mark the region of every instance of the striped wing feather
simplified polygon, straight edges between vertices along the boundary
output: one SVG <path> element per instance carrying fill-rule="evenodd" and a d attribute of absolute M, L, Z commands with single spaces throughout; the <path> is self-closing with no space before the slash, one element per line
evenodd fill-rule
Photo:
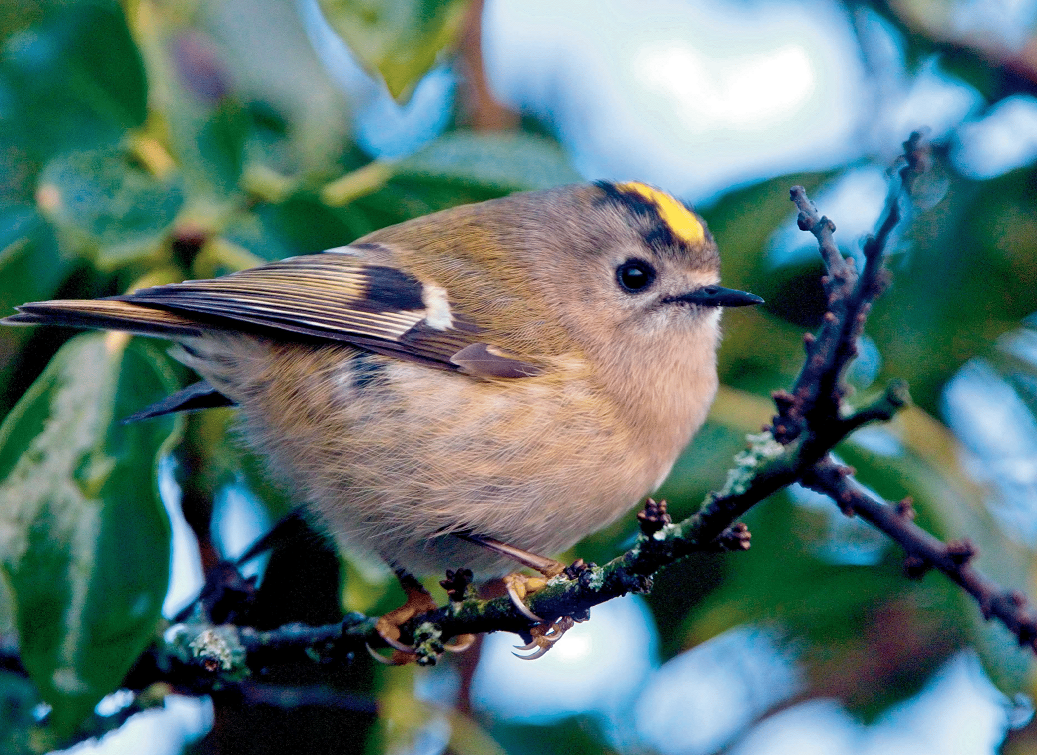
<path fill-rule="evenodd" d="M 442 311 L 433 320 L 441 326 L 430 326 L 423 282 L 396 267 L 369 263 L 352 253 L 333 252 L 295 257 L 213 279 L 189 281 L 142 289 L 127 295 L 98 300 L 54 301 L 26 304 L 4 322 L 14 324 L 45 323 L 130 330 L 142 334 L 172 337 L 198 336 L 206 331 L 230 329 L 261 333 L 273 331 L 309 338 L 344 342 L 377 352 L 432 366 L 482 377 L 515 378 L 536 375 L 539 368 L 481 342 L 479 326 L 451 302 L 438 305 L 449 307 L 449 325 L 443 326 Z"/>
<path fill-rule="evenodd" d="M 451 369 L 458 369 L 449 359 L 456 353 L 477 340 L 478 327 L 468 318 L 454 315 L 451 327 L 440 331 L 427 326 L 422 282 L 397 268 L 366 263 L 353 255 L 331 252 L 322 254 L 296 257 L 213 279 L 184 282 L 140 290 L 114 299 L 125 302 L 156 307 L 178 314 L 189 314 L 216 327 L 226 327 L 229 321 L 239 327 L 283 331 L 316 338 L 347 342 L 375 351 Z"/>

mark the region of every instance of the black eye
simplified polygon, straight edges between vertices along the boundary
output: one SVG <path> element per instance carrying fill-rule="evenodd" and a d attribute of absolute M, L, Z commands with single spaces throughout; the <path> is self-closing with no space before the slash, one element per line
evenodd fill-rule
<path fill-rule="evenodd" d="M 642 260 L 632 259 L 621 264 L 616 270 L 616 278 L 621 287 L 628 292 L 634 293 L 644 291 L 652 284 L 656 276 L 655 270 L 649 263 Z"/>

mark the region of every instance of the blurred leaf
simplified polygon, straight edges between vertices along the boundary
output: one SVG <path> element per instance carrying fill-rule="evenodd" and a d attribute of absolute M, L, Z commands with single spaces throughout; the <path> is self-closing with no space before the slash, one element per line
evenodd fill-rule
<path fill-rule="evenodd" d="M 341 589 L 341 603 L 345 610 L 361 612 L 370 615 L 379 615 L 398 608 L 406 598 L 400 598 L 399 591 L 392 590 L 392 584 L 395 580 L 390 571 L 383 566 L 380 572 L 366 564 L 358 564 L 353 558 L 344 558 Z M 384 610 L 378 611 L 379 605 L 385 606 Z"/>
<path fill-rule="evenodd" d="M 0 143 L 15 145 L 40 164 L 49 156 L 65 150 L 91 148 L 117 140 L 126 129 L 142 125 L 147 115 L 147 87 L 142 61 L 117 3 L 95 2 L 73 4 L 49 3 L 41 23 L 14 33 L 4 42 L 0 55 L 0 133 L 5 134 Z"/>
<path fill-rule="evenodd" d="M 401 101 L 409 98 L 416 84 L 432 67 L 443 50 L 454 45 L 461 30 L 469 0 L 320 0 L 320 6 L 329 24 L 343 39 L 365 68 L 380 75 L 394 98 Z"/>
<path fill-rule="evenodd" d="M 15 306 L 26 302 L 51 298 L 71 268 L 70 261 L 59 253 L 54 237 L 32 206 L 0 206 L 0 317 L 12 314 Z M 32 334 L 32 328 L 0 328 L 0 396 L 3 395 L 11 374 L 18 364 L 19 352 Z"/>
<path fill-rule="evenodd" d="M 1007 536 L 992 518 L 986 504 L 989 493 L 964 474 L 961 468 L 962 450 L 948 429 L 919 409 L 913 408 L 901 413 L 892 424 L 866 431 L 872 442 L 851 441 L 840 446 L 840 454 L 859 471 L 859 478 L 892 501 L 909 495 L 914 499 L 918 525 L 944 540 L 968 538 L 978 549 L 977 568 L 1000 585 L 1025 591 L 1029 587 L 1032 554 Z M 947 621 L 965 634 L 978 651 L 987 673 L 995 684 L 1008 695 L 1023 687 L 1033 661 L 1029 654 L 1020 649 L 1008 631 L 998 622 L 985 621 L 975 601 L 941 575 L 933 575 L 939 582 L 929 590 L 951 591 L 941 609 L 947 612 Z M 893 446 L 879 440 L 884 434 Z M 894 450 L 897 444 L 903 444 L 902 450 Z"/>
<path fill-rule="evenodd" d="M 544 189 L 581 181 L 557 142 L 543 137 L 526 134 L 485 134 L 466 131 L 445 134 L 411 157 L 396 164 L 392 177 L 384 187 L 336 211 L 353 227 L 366 226 L 365 232 L 462 204 L 487 200 L 518 191 Z"/>
<path fill-rule="evenodd" d="M 165 358 L 151 348 L 133 343 L 123 334 L 87 334 L 69 341 L 0 427 L 0 534 L 0 565 L 14 595 L 22 661 L 45 701 L 52 705 L 55 730 L 68 734 L 103 695 L 115 689 L 155 631 L 169 577 L 169 524 L 157 491 L 156 464 L 175 436 L 171 418 L 124 426 L 120 420 L 175 388 Z"/>
<path fill-rule="evenodd" d="M 23 0 L 19 2 L 15 2 L 0 4 L 0 41 L 4 40 L 13 33 L 41 20 L 46 7 L 56 0 Z"/>
<path fill-rule="evenodd" d="M 956 69 L 962 69 L 967 64 L 976 69 L 969 78 L 974 85 L 994 79 L 986 91 L 1004 91 L 1004 69 L 1019 66 L 1020 78 L 1026 80 L 1033 72 L 1033 62 L 1025 58 L 1023 63 L 1015 63 L 1014 46 L 999 37 L 1009 26 L 1000 26 L 997 31 L 967 17 L 957 3 L 946 0 L 888 0 L 880 5 L 907 33 L 914 59 L 921 55 L 932 56 L 934 52 L 948 53 L 957 59 Z M 1031 13 L 1013 17 L 1013 26 L 1022 41 L 1037 32 L 1037 22 Z M 980 74 L 985 68 L 986 76 Z"/>
<path fill-rule="evenodd" d="M 499 723 L 490 728 L 490 733 L 509 755 L 606 755 L 614 751 L 603 744 L 599 726 L 585 718 L 570 718 L 556 723 L 538 726 L 510 723 Z"/>
<path fill-rule="evenodd" d="M 1026 326 L 998 339 L 996 350 L 988 357 L 971 359 L 955 376 L 943 397 L 944 413 L 967 452 L 937 434 L 927 452 L 945 464 L 957 463 L 985 485 L 979 506 L 968 507 L 948 507 L 945 516 L 955 523 L 955 533 L 965 533 L 978 549 L 977 566 L 1003 586 L 1031 594 L 1037 581 L 1037 522 L 1034 518 L 1034 449 L 1037 444 L 1037 344 L 1033 318 L 1027 318 Z M 1037 682 L 1029 653 L 1005 648 L 1013 641 L 998 623 L 973 620 L 979 647 L 988 674 L 1005 693 L 1014 693 L 1018 680 L 1028 672 L 1031 695 Z M 927 427 L 912 428 L 915 435 L 926 435 Z"/>
<path fill-rule="evenodd" d="M 240 103 L 230 97 L 223 97 L 200 124 L 196 138 L 196 142 L 202 164 L 217 187 L 226 190 L 231 190 L 235 188 L 242 171 L 245 145 L 248 134 L 249 124 L 247 113 Z"/>
<path fill-rule="evenodd" d="M 753 549 L 725 559 L 729 571 L 721 586 L 700 606 L 694 609 L 685 630 L 685 642 L 692 646 L 742 624 L 776 627 L 799 658 L 814 696 L 837 697 L 863 717 L 873 718 L 889 706 L 917 692 L 929 676 L 963 641 L 956 628 L 954 586 L 938 575 L 922 584 L 905 579 L 897 556 L 887 547 L 886 557 L 877 564 L 858 565 L 834 563 L 826 557 L 825 541 L 830 517 L 842 517 L 833 504 L 834 514 L 794 505 L 787 494 L 772 496 L 745 518 L 753 534 Z"/>
<path fill-rule="evenodd" d="M 721 248 L 725 285 L 740 287 L 750 280 L 750 275 L 766 278 L 762 273 L 765 262 L 763 252 L 771 235 L 788 218 L 794 216 L 795 208 L 789 198 L 789 189 L 795 185 L 803 185 L 810 194 L 835 171 L 823 173 L 816 172 L 791 174 L 770 179 L 749 187 L 726 193 L 713 205 L 699 209 Z"/>
<path fill-rule="evenodd" d="M 161 180 L 151 175 L 135 164 L 125 150 L 103 149 L 89 152 L 68 153 L 52 160 L 41 174 L 37 195 L 40 207 L 63 235 L 63 240 L 72 248 L 96 257 L 97 266 L 109 269 L 155 253 L 162 245 L 183 203 L 183 191 L 178 179 Z"/>
<path fill-rule="evenodd" d="M 802 330 L 813 330 L 819 327 L 826 309 L 827 302 L 821 280 L 825 271 L 819 254 L 815 259 L 799 263 L 786 264 L 768 271 L 768 275 L 763 276 L 753 292 L 765 299 L 766 312 Z"/>
<path fill-rule="evenodd" d="M 434 708 L 415 697 L 415 676 L 419 670 L 412 665 L 400 668 L 401 673 L 380 673 L 377 677 L 378 683 L 379 717 L 368 744 L 368 752 L 411 752 L 416 750 L 423 734 L 428 735 L 427 730 L 438 716 Z"/>
<path fill-rule="evenodd" d="M 916 211 L 886 265 L 893 271 L 892 285 L 876 303 L 867 329 L 884 361 L 879 380 L 898 376 L 909 381 L 914 399 L 927 411 L 936 411 L 942 386 L 968 358 L 989 350 L 991 342 L 1037 308 L 1037 188 L 1037 169 L 1028 167 L 982 183 L 952 177 L 944 199 L 933 208 Z M 768 303 L 754 311 L 725 314 L 721 362 L 722 376 L 740 388 L 762 391 L 787 382 L 801 364 L 800 332 L 817 316 L 819 290 L 809 262 L 774 267 L 763 253 L 772 234 L 795 216 L 786 191 L 791 183 L 802 183 L 814 197 L 822 184 L 837 175 L 833 173 L 788 176 L 725 195 L 716 205 L 703 211 L 721 248 L 724 284 L 761 294 Z M 938 154 L 934 175 L 953 176 L 952 167 Z M 804 246 L 814 246 L 809 234 L 802 234 Z"/>
<path fill-rule="evenodd" d="M 459 755 L 503 755 L 523 752 L 523 748 L 503 748 L 473 717 L 451 709 L 441 701 L 414 694 L 419 685 L 428 685 L 429 670 L 411 668 L 406 674 L 402 668 L 380 674 L 379 707 L 379 722 L 368 745 L 368 752 L 415 752 L 444 737 L 450 738 L 444 743 L 447 751 Z M 546 755 L 556 750 L 545 746 L 542 736 L 543 730 L 537 729 L 535 752 Z M 569 749 L 557 750 L 575 755 L 584 752 L 576 738 L 569 740 Z"/>
<path fill-rule="evenodd" d="M 557 142 L 547 138 L 526 134 L 486 134 L 459 130 L 442 136 L 411 157 L 397 162 L 372 162 L 322 187 L 319 204 L 307 193 L 299 193 L 281 203 L 259 206 L 252 215 L 239 217 L 227 230 L 227 239 L 253 250 L 265 259 L 320 250 L 344 244 L 380 228 L 462 204 L 487 200 L 518 191 L 544 189 L 580 181 Z"/>
<path fill-rule="evenodd" d="M 223 228 L 222 235 L 204 247 L 196 259 L 192 275 L 196 277 L 212 277 L 290 256 L 293 252 L 286 239 L 281 236 L 281 215 L 276 206 L 259 205 L 251 211 L 234 213 Z M 292 217 L 288 215 L 285 224 L 290 230 Z M 300 250 L 293 253 L 304 253 Z"/>
<path fill-rule="evenodd" d="M 235 95 L 229 83 L 230 76 L 219 46 L 210 34 L 186 26 L 183 14 L 174 6 L 156 7 L 141 5 L 142 12 L 134 15 L 134 22 L 156 91 L 149 130 L 168 150 L 183 177 L 193 210 L 207 220 L 223 214 L 225 204 L 232 204 L 241 198 L 237 183 L 242 172 L 246 143 L 251 122 L 249 112 Z"/>
<path fill-rule="evenodd" d="M 256 208 L 255 213 L 260 222 L 258 244 L 249 243 L 249 238 L 241 232 L 248 227 L 240 225 L 228 230 L 228 238 L 250 249 L 266 259 L 277 259 L 285 256 L 314 253 L 346 244 L 356 238 L 352 228 L 343 221 L 341 214 L 318 201 L 315 197 L 299 194 L 277 205 L 266 205 Z"/>
<path fill-rule="evenodd" d="M 959 178 L 951 180 L 944 200 L 930 210 L 916 213 L 898 253 L 887 263 L 893 273 L 893 283 L 887 293 L 877 301 L 867 328 L 884 360 L 880 379 L 900 377 L 909 381 L 913 398 L 925 411 L 937 412 L 943 385 L 971 357 L 989 352 L 999 336 L 1015 328 L 1019 320 L 1037 309 L 1037 236 L 1037 168 L 1031 167 L 980 183 Z"/>
<path fill-rule="evenodd" d="M 51 747 L 40 748 L 39 744 L 52 745 L 57 743 L 48 740 L 39 729 L 33 711 L 34 707 L 40 702 L 38 695 L 31 682 L 21 675 L 6 671 L 0 671 L 0 751 L 5 755 L 26 755 L 39 753 Z"/>
<path fill-rule="evenodd" d="M 454 182 L 471 186 L 480 186 L 506 193 L 517 191 L 546 189 L 581 181 L 580 177 L 557 142 L 551 139 L 524 133 L 484 133 L 468 131 L 458 131 L 445 134 L 411 157 L 401 162 L 396 172 L 397 177 Z"/>

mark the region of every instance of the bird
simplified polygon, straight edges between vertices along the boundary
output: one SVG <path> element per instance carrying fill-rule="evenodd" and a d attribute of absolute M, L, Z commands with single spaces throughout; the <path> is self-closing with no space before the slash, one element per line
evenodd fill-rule
<path fill-rule="evenodd" d="M 434 603 L 415 577 L 468 567 L 482 580 L 506 574 L 519 562 L 554 577 L 561 565 L 550 557 L 616 520 L 663 483 L 678 456 L 704 422 L 718 387 L 717 360 L 721 309 L 762 303 L 754 294 L 721 287 L 719 250 L 703 219 L 677 198 L 644 182 L 601 181 L 517 194 L 437 212 L 376 231 L 342 247 L 284 259 L 215 278 L 156 286 L 95 300 L 56 300 L 23 304 L 3 324 L 46 324 L 120 330 L 174 341 L 173 355 L 203 379 L 132 418 L 225 405 L 237 406 L 239 436 L 265 459 L 272 477 L 290 490 L 306 516 L 344 552 L 378 557 L 396 571 L 409 602 L 378 626 L 380 635 L 404 654 L 398 626 Z M 522 599 L 539 583 L 509 581 L 511 599 L 534 620 Z"/>

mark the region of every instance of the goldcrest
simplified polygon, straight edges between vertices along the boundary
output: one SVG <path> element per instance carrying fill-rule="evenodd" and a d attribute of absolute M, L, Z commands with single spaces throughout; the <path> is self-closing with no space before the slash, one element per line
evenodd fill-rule
<path fill-rule="evenodd" d="M 204 378 L 139 416 L 225 404 L 238 406 L 241 432 L 317 524 L 345 551 L 378 556 L 401 573 L 428 574 L 466 566 L 485 579 L 515 566 L 508 556 L 464 538 L 487 538 L 535 554 L 557 554 L 620 516 L 662 483 L 679 454 L 702 424 L 717 389 L 716 354 L 721 308 L 760 303 L 755 295 L 720 287 L 718 249 L 701 219 L 672 196 L 641 183 L 600 182 L 527 193 L 447 210 L 374 232 L 352 244 L 216 278 L 160 286 L 100 300 L 50 301 L 23 305 L 6 323 L 45 323 L 117 329 L 174 340 L 176 357 Z"/>

